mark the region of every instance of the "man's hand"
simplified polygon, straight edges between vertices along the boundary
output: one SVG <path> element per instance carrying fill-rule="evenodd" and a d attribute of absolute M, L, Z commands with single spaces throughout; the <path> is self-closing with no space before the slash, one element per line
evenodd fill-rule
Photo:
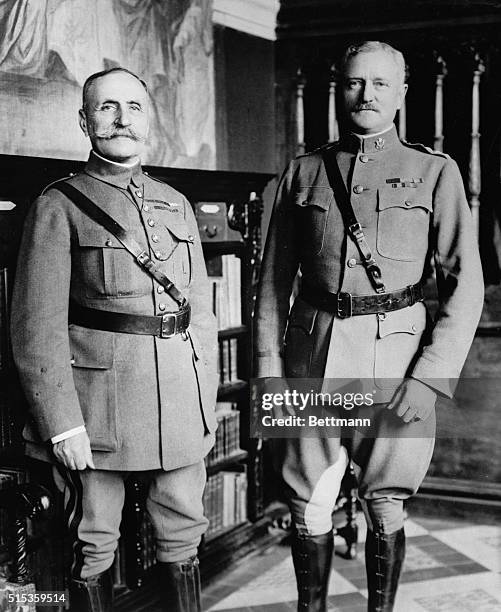
<path fill-rule="evenodd" d="M 394 395 L 387 408 L 391 410 L 395 410 L 397 415 L 406 423 L 413 421 L 426 420 L 430 415 L 435 405 L 437 394 L 429 387 L 417 379 L 406 379 L 401 384 Z"/>
<path fill-rule="evenodd" d="M 92 456 L 90 441 L 87 432 L 82 432 L 54 444 L 53 449 L 54 454 L 57 459 L 70 470 L 84 470 L 88 467 L 95 469 Z"/>

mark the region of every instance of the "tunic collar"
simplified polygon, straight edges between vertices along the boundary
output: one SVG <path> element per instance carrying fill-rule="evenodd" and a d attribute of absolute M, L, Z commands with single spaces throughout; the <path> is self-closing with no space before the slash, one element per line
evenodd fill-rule
<path fill-rule="evenodd" d="M 89 158 L 84 170 L 87 174 L 99 180 L 106 182 L 122 189 L 126 189 L 131 182 L 137 187 L 142 186 L 144 180 L 140 162 L 139 161 L 131 166 L 110 161 L 91 151 Z"/>
<path fill-rule="evenodd" d="M 400 142 L 395 125 L 394 125 L 387 130 L 381 133 L 365 136 L 353 133 L 348 133 L 343 136 L 340 143 L 342 149 L 355 153 L 377 153 L 387 151 L 396 147 Z"/>

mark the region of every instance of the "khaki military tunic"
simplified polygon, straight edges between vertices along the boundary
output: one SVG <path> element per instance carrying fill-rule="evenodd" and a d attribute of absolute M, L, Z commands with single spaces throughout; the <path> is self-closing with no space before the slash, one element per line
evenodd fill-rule
<path fill-rule="evenodd" d="M 169 186 L 142 173 L 139 165 L 130 169 L 108 162 L 92 153 L 82 174 L 67 180 L 99 205 L 129 231 L 188 299 L 192 308 L 192 321 L 187 334 L 168 338 L 95 330 L 68 323 L 69 298 L 90 308 L 141 315 L 161 315 L 178 309 L 176 302 L 141 268 L 113 235 L 89 218 L 60 192 L 50 188 L 33 204 L 27 218 L 19 255 L 12 309 L 12 337 L 14 356 L 30 407 L 30 415 L 25 431 L 28 455 L 45 459 L 51 459 L 50 438 L 84 424 L 90 437 L 96 468 L 114 470 L 172 469 L 198 462 L 213 444 L 215 424 L 217 332 L 215 318 L 211 311 L 210 292 L 196 222 L 190 205 L 184 196 Z"/>

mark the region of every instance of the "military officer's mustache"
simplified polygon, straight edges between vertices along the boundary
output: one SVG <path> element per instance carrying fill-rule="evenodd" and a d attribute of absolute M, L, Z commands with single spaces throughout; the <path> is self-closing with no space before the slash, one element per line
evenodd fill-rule
<path fill-rule="evenodd" d="M 370 104 L 364 104 L 360 105 L 357 105 L 354 109 L 355 112 L 366 111 L 373 111 L 378 112 L 378 109 L 374 106 Z"/>
<path fill-rule="evenodd" d="M 101 139 L 110 140 L 117 137 L 126 137 L 136 141 L 140 141 L 141 142 L 145 140 L 145 138 L 136 133 L 133 129 L 129 128 L 122 128 L 124 129 L 116 128 L 112 128 L 99 132 L 95 132 L 95 136 Z"/>

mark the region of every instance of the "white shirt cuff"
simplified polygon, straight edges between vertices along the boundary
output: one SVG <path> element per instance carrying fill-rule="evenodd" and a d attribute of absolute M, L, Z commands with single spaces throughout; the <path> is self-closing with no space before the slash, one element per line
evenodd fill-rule
<path fill-rule="evenodd" d="M 76 427 L 55 436 L 51 438 L 52 445 L 56 443 L 86 431 L 85 425 L 83 425 Z"/>

